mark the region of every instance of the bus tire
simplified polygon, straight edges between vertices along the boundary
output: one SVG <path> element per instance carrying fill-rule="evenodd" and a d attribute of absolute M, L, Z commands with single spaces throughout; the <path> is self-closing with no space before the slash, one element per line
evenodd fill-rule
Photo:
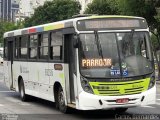
<path fill-rule="evenodd" d="M 25 89 L 23 80 L 20 80 L 19 88 L 20 96 L 20 97 L 22 101 L 27 101 L 28 96 L 25 94 Z"/>
<path fill-rule="evenodd" d="M 58 97 L 58 93 L 55 93 L 55 105 L 56 109 L 59 109 Z"/>
<path fill-rule="evenodd" d="M 115 112 L 118 113 L 123 113 L 127 111 L 129 109 L 127 108 L 115 108 Z"/>
<path fill-rule="evenodd" d="M 65 103 L 65 98 L 63 90 L 61 86 L 60 86 L 58 90 L 57 99 L 57 106 L 61 112 L 66 113 L 70 112 L 69 111 L 69 110 Z"/>

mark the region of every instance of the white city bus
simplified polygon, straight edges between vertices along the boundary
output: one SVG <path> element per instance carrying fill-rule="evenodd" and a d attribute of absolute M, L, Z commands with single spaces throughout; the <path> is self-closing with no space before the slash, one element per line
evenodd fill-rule
<path fill-rule="evenodd" d="M 31 27 L 8 32 L 4 33 L 4 80 L 7 86 L 12 90 L 19 91 L 22 101 L 25 101 L 29 95 L 38 97 L 46 100 L 55 102 L 60 111 L 67 112 L 68 108 L 70 107 L 81 110 L 115 109 L 120 112 L 123 112 L 132 107 L 148 105 L 155 103 L 156 91 L 155 83 L 154 64 L 150 41 L 149 30 L 145 19 L 140 17 L 122 16 L 85 16 L 57 22 Z"/>

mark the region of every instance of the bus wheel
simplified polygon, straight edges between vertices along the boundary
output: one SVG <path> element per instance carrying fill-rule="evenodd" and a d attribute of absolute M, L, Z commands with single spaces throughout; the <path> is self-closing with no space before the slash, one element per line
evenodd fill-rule
<path fill-rule="evenodd" d="M 128 108 L 115 108 L 115 112 L 118 113 L 122 113 L 126 112 Z"/>
<path fill-rule="evenodd" d="M 68 113 L 68 108 L 65 104 L 65 98 L 63 90 L 61 86 L 60 85 L 58 92 L 57 100 L 58 104 L 58 107 L 60 111 L 64 113 Z"/>
<path fill-rule="evenodd" d="M 19 87 L 20 95 L 22 101 L 27 101 L 27 97 L 28 97 L 25 93 L 25 89 L 23 80 L 21 80 L 20 83 Z"/>

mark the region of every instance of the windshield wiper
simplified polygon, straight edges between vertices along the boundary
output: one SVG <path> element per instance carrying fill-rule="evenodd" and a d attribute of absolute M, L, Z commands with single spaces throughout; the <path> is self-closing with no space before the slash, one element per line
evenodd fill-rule
<path fill-rule="evenodd" d="M 103 61 L 103 56 L 101 44 L 99 40 L 98 32 L 96 31 L 94 31 L 96 44 L 97 46 L 98 52 L 99 54 L 102 58 Z"/>
<path fill-rule="evenodd" d="M 133 28 L 131 31 L 130 42 L 134 41 L 133 40 L 133 37 L 135 32 Z"/>
<path fill-rule="evenodd" d="M 133 53 L 136 54 L 136 52 L 132 49 L 134 49 L 133 46 L 134 48 L 133 43 L 133 37 L 135 32 L 133 28 L 131 31 L 130 38 L 129 42 L 128 42 L 130 46 L 131 44 L 130 48 L 131 46 L 131 51 L 130 51 L 133 55 Z"/>

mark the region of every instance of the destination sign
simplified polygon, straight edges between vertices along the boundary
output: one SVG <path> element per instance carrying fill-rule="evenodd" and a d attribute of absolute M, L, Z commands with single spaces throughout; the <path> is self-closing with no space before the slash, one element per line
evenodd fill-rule
<path fill-rule="evenodd" d="M 118 29 L 145 29 L 147 28 L 147 24 L 145 20 L 146 19 L 138 19 L 124 18 L 126 19 L 122 18 L 120 18 L 114 19 L 116 18 L 112 19 L 114 18 L 110 19 L 112 18 L 104 19 L 105 18 L 101 19 L 96 19 L 82 20 L 77 22 L 77 27 L 79 31 L 97 30 L 101 29 L 99 30 L 103 30 L 107 29 L 105 30 Z"/>
<path fill-rule="evenodd" d="M 111 66 L 112 64 L 112 60 L 110 59 L 107 58 L 103 59 L 82 59 L 82 67 L 100 67 Z"/>

